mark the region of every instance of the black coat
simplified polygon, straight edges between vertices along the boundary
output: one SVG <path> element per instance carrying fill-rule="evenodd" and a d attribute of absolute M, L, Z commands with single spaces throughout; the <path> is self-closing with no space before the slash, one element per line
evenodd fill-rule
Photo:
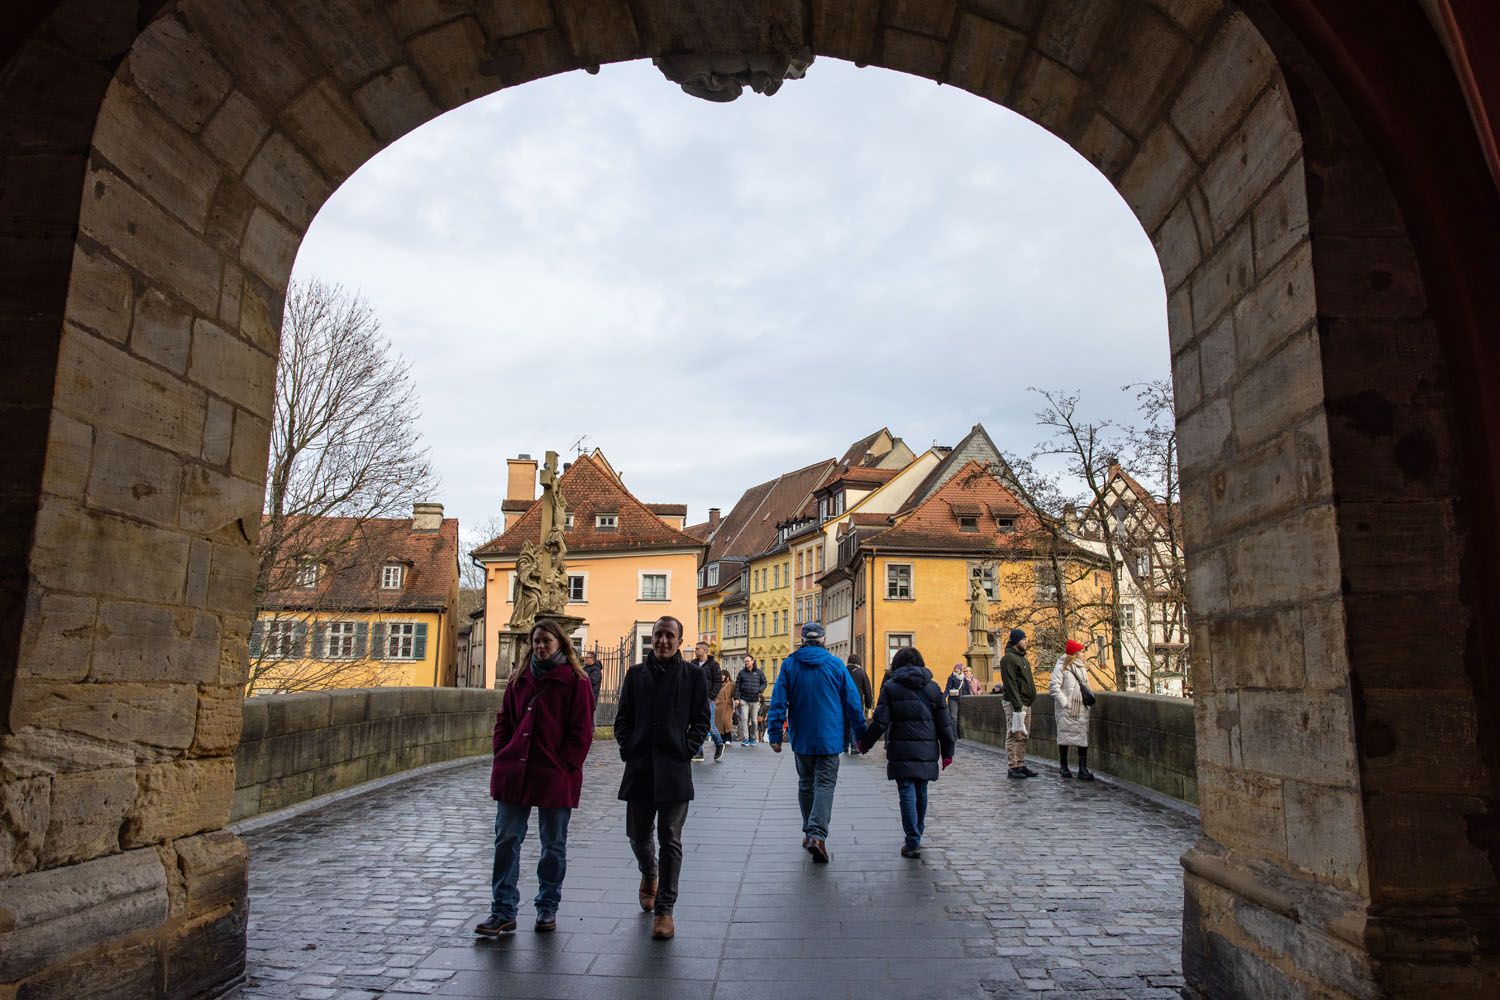
<path fill-rule="evenodd" d="M 767 684 L 766 677 L 764 671 L 759 669 L 752 671 L 742 668 L 736 678 L 736 696 L 744 701 L 758 701 Z"/>
<path fill-rule="evenodd" d="M 861 664 L 850 664 L 848 668 L 860 695 L 863 708 L 868 713 L 872 707 L 873 697 L 871 682 L 868 674 Z"/>
<path fill-rule="evenodd" d="M 602 665 L 596 661 L 593 665 L 584 665 L 584 671 L 590 682 L 594 704 L 597 705 L 600 693 L 602 681 Z"/>
<path fill-rule="evenodd" d="M 710 656 L 700 665 L 707 679 L 710 699 L 716 699 L 725 679 L 724 671 L 714 657 Z"/>
<path fill-rule="evenodd" d="M 660 665 L 650 653 L 646 662 L 632 666 L 622 682 L 614 732 L 625 767 L 618 798 L 629 801 L 680 802 L 694 798 L 690 763 L 695 749 L 702 745 L 709 732 L 710 710 L 706 677 L 702 670 L 690 667 L 679 655 Z"/>
<path fill-rule="evenodd" d="M 952 721 L 947 711 L 943 694 L 926 668 L 908 664 L 892 672 L 883 684 L 873 718 L 862 747 L 867 750 L 884 734 L 886 739 L 887 773 L 889 780 L 912 779 L 935 781 L 940 777 L 940 759 L 951 758 L 955 750 L 955 735 Z"/>

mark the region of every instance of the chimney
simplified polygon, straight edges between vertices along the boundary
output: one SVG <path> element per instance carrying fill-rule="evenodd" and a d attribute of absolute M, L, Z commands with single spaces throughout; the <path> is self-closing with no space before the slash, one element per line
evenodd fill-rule
<path fill-rule="evenodd" d="M 718 528 L 721 518 L 721 508 L 714 507 L 709 509 L 708 516 L 708 520 L 709 528 L 711 532 Z"/>
<path fill-rule="evenodd" d="M 426 502 L 413 503 L 412 524 L 412 530 L 427 532 L 436 531 L 440 529 L 444 516 L 444 505 L 440 503 Z"/>
<path fill-rule="evenodd" d="M 532 503 L 536 498 L 538 463 L 527 454 L 522 453 L 516 459 L 507 459 L 508 477 L 506 500 Z"/>

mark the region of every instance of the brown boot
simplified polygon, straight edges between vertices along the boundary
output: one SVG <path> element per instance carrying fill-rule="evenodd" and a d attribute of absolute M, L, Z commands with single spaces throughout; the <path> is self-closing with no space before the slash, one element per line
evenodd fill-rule
<path fill-rule="evenodd" d="M 654 907 L 657 888 L 657 881 L 649 877 L 642 877 L 638 892 L 638 901 L 643 912 L 651 912 Z"/>
<path fill-rule="evenodd" d="M 652 926 L 652 938 L 658 940 L 665 940 L 672 939 L 676 933 L 672 914 L 655 914 Z"/>

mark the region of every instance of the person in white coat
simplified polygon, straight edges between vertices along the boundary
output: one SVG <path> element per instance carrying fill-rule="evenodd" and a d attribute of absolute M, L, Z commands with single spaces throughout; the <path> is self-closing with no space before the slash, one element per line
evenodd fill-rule
<path fill-rule="evenodd" d="M 1075 775 L 1069 768 L 1069 747 L 1075 747 L 1078 753 L 1078 779 L 1085 781 L 1094 781 L 1094 776 L 1087 766 L 1090 709 L 1095 699 L 1087 684 L 1087 668 L 1081 654 L 1085 646 L 1081 643 L 1069 639 L 1065 645 L 1065 653 L 1057 661 L 1051 674 L 1049 693 L 1053 699 L 1058 748 L 1061 767 L 1060 778 L 1071 778 Z"/>

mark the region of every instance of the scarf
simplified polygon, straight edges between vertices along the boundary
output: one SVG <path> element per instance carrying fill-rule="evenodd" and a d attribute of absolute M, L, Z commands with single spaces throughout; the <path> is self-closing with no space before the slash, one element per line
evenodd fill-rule
<path fill-rule="evenodd" d="M 538 681 L 554 668 L 567 662 L 567 657 L 564 651 L 560 650 L 546 659 L 540 659 L 533 653 L 529 660 L 529 666 L 533 679 Z"/>

